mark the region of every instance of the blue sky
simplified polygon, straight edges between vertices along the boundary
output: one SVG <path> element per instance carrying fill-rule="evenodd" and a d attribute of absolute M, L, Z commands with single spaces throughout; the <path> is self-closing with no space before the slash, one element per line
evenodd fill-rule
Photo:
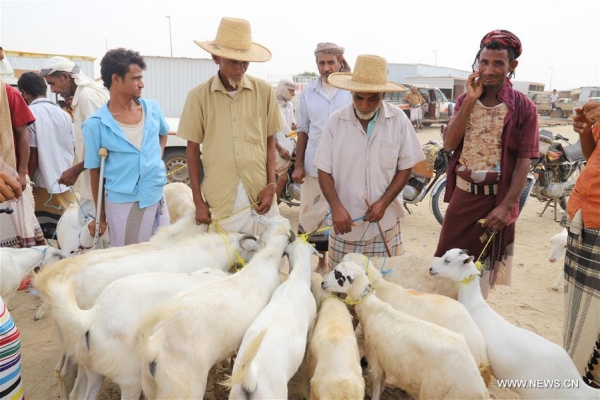
<path fill-rule="evenodd" d="M 513 31 L 523 42 L 523 55 L 519 58 L 516 79 L 541 82 L 560 90 L 600 84 L 600 0 L 506 0 L 495 2 L 464 0 L 373 0 L 363 3 L 334 1 L 206 0 L 186 1 L 0 1 L 0 43 L 5 49 L 44 53 L 86 55 L 101 58 L 107 48 L 126 47 L 140 51 L 144 55 L 169 56 L 171 51 L 169 39 L 169 19 L 170 15 L 173 56 L 179 57 L 208 58 L 208 54 L 192 42 L 193 40 L 213 40 L 221 17 L 228 16 L 247 19 L 251 22 L 254 40 L 270 49 L 273 55 L 269 63 L 251 64 L 249 73 L 266 79 L 268 75 L 290 74 L 316 70 L 313 53 L 318 42 L 331 41 L 346 48 L 346 57 L 352 66 L 359 54 L 377 54 L 394 63 L 422 63 L 469 70 L 482 36 L 490 30 L 501 28 Z"/>

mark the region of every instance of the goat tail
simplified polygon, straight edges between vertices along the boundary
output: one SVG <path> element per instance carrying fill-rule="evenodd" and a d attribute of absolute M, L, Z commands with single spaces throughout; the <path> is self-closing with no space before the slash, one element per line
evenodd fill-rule
<path fill-rule="evenodd" d="M 491 374 L 492 376 L 490 364 L 486 362 L 485 364 L 481 364 L 479 367 L 479 371 L 484 381 L 486 387 L 489 387 L 490 381 L 491 383 Z"/>
<path fill-rule="evenodd" d="M 38 272 L 34 273 L 33 286 L 39 292 L 41 297 L 46 301 L 50 301 L 52 295 L 50 292 L 56 281 L 62 281 L 67 280 L 70 284 L 70 279 L 80 267 L 79 263 L 74 261 L 72 258 L 65 258 L 47 265 Z"/>
<path fill-rule="evenodd" d="M 252 339 L 245 351 L 246 352 L 236 359 L 234 367 L 234 372 L 236 369 L 236 365 L 239 365 L 239 369 L 228 379 L 222 384 L 230 388 L 236 385 L 242 386 L 245 391 L 251 393 L 255 392 L 257 388 L 258 382 L 257 380 L 258 376 L 251 372 L 252 363 L 261 346 L 267 329 L 263 329 L 256 337 Z"/>
<path fill-rule="evenodd" d="M 51 304 L 53 312 L 53 316 L 61 332 L 64 342 L 65 348 L 69 354 L 73 353 L 78 343 L 82 340 L 86 339 L 86 347 L 89 347 L 88 338 L 88 333 L 93 323 L 95 316 L 95 311 L 93 308 L 89 310 L 83 310 L 79 308 L 76 299 L 74 285 L 70 279 L 64 279 L 50 281 L 46 292 L 47 301 Z"/>

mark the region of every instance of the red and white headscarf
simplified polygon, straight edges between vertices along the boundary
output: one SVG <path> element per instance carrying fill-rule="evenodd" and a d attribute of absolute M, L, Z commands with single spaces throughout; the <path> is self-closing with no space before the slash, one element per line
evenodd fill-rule
<path fill-rule="evenodd" d="M 520 41 L 518 37 L 511 32 L 506 30 L 494 30 L 486 34 L 482 39 L 480 43 L 480 49 L 483 49 L 489 42 L 496 41 L 500 44 L 505 47 L 511 48 L 515 50 L 515 59 L 521 55 L 522 51 L 522 46 Z"/>

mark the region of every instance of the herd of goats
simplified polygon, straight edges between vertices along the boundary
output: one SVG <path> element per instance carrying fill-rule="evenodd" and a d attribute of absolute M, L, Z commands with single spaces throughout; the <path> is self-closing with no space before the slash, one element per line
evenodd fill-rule
<path fill-rule="evenodd" d="M 298 375 L 303 399 L 365 399 L 365 373 L 371 381 L 370 399 L 379 400 L 386 386 L 401 388 L 410 396 L 423 399 L 490 399 L 488 386 L 493 378 L 531 383 L 512 388 L 524 398 L 549 399 L 600 399 L 600 391 L 586 385 L 564 348 L 538 335 L 507 322 L 486 303 L 479 288 L 480 273 L 473 258 L 460 249 L 449 250 L 442 258 L 405 256 L 389 258 L 385 266 L 394 272 L 384 275 L 372 260 L 359 253 L 349 253 L 337 267 L 324 276 L 312 272 L 312 257 L 318 254 L 305 238 L 294 234 L 286 217 L 255 217 L 266 227 L 260 236 L 219 232 L 193 222 L 191 193 L 184 189 L 172 191 L 169 211 L 174 222 L 158 231 L 149 242 L 68 255 L 52 247 L 25 249 L 2 249 L 1 294 L 7 303 L 14 294 L 22 277 L 43 264 L 32 283 L 46 304 L 35 314 L 38 319 L 48 306 L 60 334 L 62 355 L 56 368 L 66 399 L 97 399 L 104 377 L 119 385 L 122 399 L 139 399 L 142 393 L 149 399 L 201 399 L 213 393 L 214 365 L 232 363 L 231 374 L 224 383 L 231 399 L 288 399 L 288 381 Z M 540 381 L 560 383 L 556 385 L 539 385 Z"/>

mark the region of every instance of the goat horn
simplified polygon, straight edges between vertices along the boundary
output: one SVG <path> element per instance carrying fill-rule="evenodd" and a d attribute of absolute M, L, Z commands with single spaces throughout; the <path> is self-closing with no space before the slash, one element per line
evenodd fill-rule
<path fill-rule="evenodd" d="M 249 234 L 245 234 L 239 239 L 239 243 L 240 247 L 244 250 L 248 250 L 243 246 L 243 241 L 247 239 L 252 239 L 250 240 L 258 241 L 258 239 L 255 235 Z"/>

